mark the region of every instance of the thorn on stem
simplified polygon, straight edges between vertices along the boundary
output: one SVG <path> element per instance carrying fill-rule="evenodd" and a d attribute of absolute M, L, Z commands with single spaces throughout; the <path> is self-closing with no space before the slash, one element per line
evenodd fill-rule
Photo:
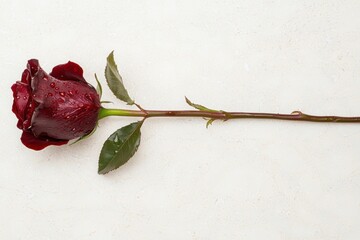
<path fill-rule="evenodd" d="M 301 115 L 304 114 L 300 111 L 294 111 L 290 114 L 293 115 Z"/>

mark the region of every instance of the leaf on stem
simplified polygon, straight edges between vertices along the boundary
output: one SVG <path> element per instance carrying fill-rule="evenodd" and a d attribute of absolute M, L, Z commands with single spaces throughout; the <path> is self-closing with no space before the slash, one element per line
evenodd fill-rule
<path fill-rule="evenodd" d="M 108 85 L 110 89 L 117 98 L 125 102 L 129 105 L 133 105 L 135 103 L 134 102 L 130 97 L 127 91 L 124 86 L 122 78 L 120 75 L 115 62 L 114 57 L 113 51 L 112 51 L 107 58 L 107 64 L 105 70 L 105 77 Z"/>
<path fill-rule="evenodd" d="M 109 172 L 118 168 L 124 164 L 134 155 L 138 148 L 140 144 L 141 133 L 140 131 L 143 121 L 138 121 L 121 128 L 114 132 L 105 142 L 103 146 L 100 154 L 98 170 L 98 174 L 105 174 Z"/>
<path fill-rule="evenodd" d="M 211 124 L 212 126 L 212 123 L 217 119 L 211 118 L 213 119 L 209 119 L 206 124 L 206 128 L 208 128 Z"/>
<path fill-rule="evenodd" d="M 202 105 L 198 104 L 196 104 L 192 102 L 185 96 L 185 101 L 186 99 L 187 104 L 201 111 L 217 112 L 219 111 L 211 109 L 210 109 Z"/>

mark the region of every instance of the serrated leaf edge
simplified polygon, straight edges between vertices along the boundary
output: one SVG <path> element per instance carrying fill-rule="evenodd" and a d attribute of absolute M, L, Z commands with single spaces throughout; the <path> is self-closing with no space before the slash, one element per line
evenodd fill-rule
<path fill-rule="evenodd" d="M 129 158 L 126 162 L 130 160 L 132 157 L 137 151 L 140 144 L 141 138 L 141 134 L 140 129 L 144 121 L 138 121 L 139 124 L 135 129 L 128 137 L 126 140 L 127 141 L 131 138 L 136 131 L 139 131 L 139 143 L 135 148 L 134 152 Z M 119 167 L 115 168 L 103 173 L 102 174 L 100 169 L 98 169 L 98 174 L 99 174 L 103 175 L 108 173 L 112 171 L 117 169 L 118 168 L 123 165 L 120 165 Z M 115 156 L 111 159 L 108 164 L 114 160 Z M 122 128 L 118 129 L 113 133 L 113 134 L 119 130 Z M 128 125 L 126 126 L 128 126 L 132 124 L 132 123 Z M 110 138 L 110 137 L 112 134 L 108 137 Z M 105 142 L 108 141 L 107 139 Z M 104 169 L 103 167 L 102 171 Z M 125 125 L 124 127 L 126 127 Z"/>
<path fill-rule="evenodd" d="M 123 80 L 118 70 L 118 68 L 114 58 L 114 51 L 113 51 L 108 55 L 107 59 L 107 63 L 105 69 L 105 77 L 108 85 L 112 93 L 119 99 L 127 103 L 127 105 L 132 105 L 135 103 L 134 101 L 129 95 L 123 83 Z M 119 96 L 116 94 L 114 92 L 110 87 L 106 72 L 109 68 L 112 73 L 118 80 L 122 86 L 122 87 L 124 90 L 124 96 Z"/>

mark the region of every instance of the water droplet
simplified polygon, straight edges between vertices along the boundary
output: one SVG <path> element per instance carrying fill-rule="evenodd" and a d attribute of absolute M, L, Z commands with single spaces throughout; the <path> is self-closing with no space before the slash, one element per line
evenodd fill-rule
<path fill-rule="evenodd" d="M 55 87 L 55 83 L 53 81 L 51 84 L 50 82 L 50 87 L 54 88 Z"/>
<path fill-rule="evenodd" d="M 36 95 L 34 94 L 31 96 L 34 98 L 36 98 Z"/>
<path fill-rule="evenodd" d="M 75 131 L 76 129 L 77 128 L 73 128 L 72 131 Z"/>
<path fill-rule="evenodd" d="M 87 94 L 85 94 L 85 98 L 86 98 L 91 101 L 93 101 L 93 97 L 92 99 L 91 95 Z"/>
<path fill-rule="evenodd" d="M 59 90 L 59 88 L 57 87 L 55 87 L 55 90 Z"/>
<path fill-rule="evenodd" d="M 115 150 L 114 153 L 118 153 L 118 150 Z"/>
<path fill-rule="evenodd" d="M 65 93 L 63 92 L 59 92 L 59 95 L 63 97 L 65 96 Z"/>
<path fill-rule="evenodd" d="M 70 116 L 66 116 L 66 119 L 70 119 Z"/>
<path fill-rule="evenodd" d="M 73 95 L 73 91 L 69 90 L 71 91 L 68 91 L 68 93 L 71 97 Z"/>
<path fill-rule="evenodd" d="M 15 97 L 18 99 L 20 99 L 20 96 Z"/>
<path fill-rule="evenodd" d="M 47 77 L 43 77 L 43 80 L 46 81 L 49 79 Z"/>
<path fill-rule="evenodd" d="M 48 93 L 47 96 L 50 97 L 54 95 L 52 93 Z"/>
<path fill-rule="evenodd" d="M 22 97 L 24 98 L 22 99 L 27 100 L 27 97 L 25 96 Z"/>

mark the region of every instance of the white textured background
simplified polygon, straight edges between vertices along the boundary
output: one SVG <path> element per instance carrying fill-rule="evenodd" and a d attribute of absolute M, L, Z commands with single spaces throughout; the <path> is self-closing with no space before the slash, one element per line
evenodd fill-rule
<path fill-rule="evenodd" d="M 360 1 L 356 0 L 266 0 L 232 1 L 198 0 L 166 1 L 162 0 L 142 1 L 73 1 L 32 1 L 0 0 L 0 135 L 1 139 L 0 196 L 0 239 L 24 239 L 28 240 L 59 239 L 202 239 L 206 240 L 219 239 L 360 239 L 360 125 L 304 123 L 264 120 L 247 120 L 216 122 L 207 130 L 202 119 L 153 119 L 146 122 L 142 129 L 143 134 L 141 146 L 133 159 L 123 167 L 105 176 L 97 175 L 97 159 L 103 142 L 114 130 L 134 120 L 113 118 L 102 121 L 99 129 L 90 139 L 72 146 L 50 147 L 38 153 L 25 148 L 19 139 L 21 133 L 16 127 L 16 117 L 11 113 L 12 95 L 9 87 L 19 79 L 28 59 L 37 57 L 45 70 L 50 71 L 53 66 L 71 60 L 80 64 L 84 69 L 86 79 L 94 85 L 93 72 L 102 76 L 107 54 L 113 50 L 129 93 L 146 108 L 169 109 L 188 108 L 183 100 L 184 94 L 194 101 L 216 109 L 289 113 L 295 109 L 312 114 L 360 115 Z M 103 99 L 116 101 L 113 107 L 124 107 L 106 88 Z"/>

